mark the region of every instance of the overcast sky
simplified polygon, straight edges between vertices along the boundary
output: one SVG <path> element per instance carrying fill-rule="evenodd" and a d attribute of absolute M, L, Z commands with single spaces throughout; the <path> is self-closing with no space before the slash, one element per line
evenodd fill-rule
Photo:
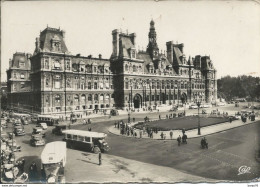
<path fill-rule="evenodd" d="M 113 29 L 117 29 L 128 30 L 128 33 L 135 32 L 137 36 L 136 41 L 138 47 L 146 49 L 148 41 L 149 24 L 152 17 L 155 22 L 155 26 L 157 34 L 157 40 L 160 50 L 166 50 L 166 41 L 172 41 L 180 43 L 184 43 L 184 51 L 186 57 L 198 55 L 210 55 L 211 58 L 218 72 L 218 77 L 228 75 L 235 76 L 244 74 L 256 76 L 260 76 L 260 5 L 254 2 L 236 1 L 199 1 L 195 2 L 187 1 L 183 2 L 179 1 L 169 1 L 157 2 L 153 1 L 141 2 L 133 1 L 129 2 L 107 1 L 98 2 L 94 1 L 59 1 L 21 2 L 2 2 L 2 21 L 1 72 L 2 81 L 6 79 L 6 70 L 9 65 L 9 60 L 14 52 L 26 52 L 33 53 L 35 46 L 35 39 L 46 26 L 60 28 L 66 30 L 66 37 L 65 39 L 68 50 L 73 54 L 80 54 L 84 56 L 91 54 L 96 58 L 100 52 L 104 58 L 109 58 L 112 52 L 112 37 L 111 33 Z"/>

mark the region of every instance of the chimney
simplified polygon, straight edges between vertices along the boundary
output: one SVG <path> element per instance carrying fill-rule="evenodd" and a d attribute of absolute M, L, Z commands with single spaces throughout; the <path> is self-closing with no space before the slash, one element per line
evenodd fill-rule
<path fill-rule="evenodd" d="M 179 48 L 182 53 L 183 53 L 183 49 L 184 45 L 182 42 L 181 44 L 179 44 L 178 48 Z"/>
<path fill-rule="evenodd" d="M 115 57 L 119 56 L 119 33 L 118 29 L 116 29 L 112 31 L 112 43 L 113 51 L 112 56 Z"/>
<path fill-rule="evenodd" d="M 128 36 L 130 36 L 130 39 L 134 46 L 135 46 L 135 42 L 136 34 L 134 33 L 132 33 Z"/>
<path fill-rule="evenodd" d="M 65 31 L 63 30 L 61 30 L 61 35 L 64 39 L 65 37 Z"/>
<path fill-rule="evenodd" d="M 167 54 L 167 58 L 172 65 L 173 65 L 173 41 L 168 41 L 170 42 L 166 42 Z"/>
<path fill-rule="evenodd" d="M 35 51 L 38 52 L 40 48 L 40 40 L 38 36 L 36 39 L 35 46 L 36 44 L 35 48 L 36 47 Z"/>
<path fill-rule="evenodd" d="M 89 55 L 88 58 L 91 59 L 92 57 L 92 55 Z"/>
<path fill-rule="evenodd" d="M 102 55 L 101 54 L 98 55 L 100 60 L 101 58 L 102 60 Z"/>

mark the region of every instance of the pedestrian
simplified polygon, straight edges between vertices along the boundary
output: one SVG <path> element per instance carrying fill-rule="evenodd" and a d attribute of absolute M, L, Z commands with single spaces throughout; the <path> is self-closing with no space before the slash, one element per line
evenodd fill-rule
<path fill-rule="evenodd" d="M 135 118 L 133 118 L 133 123 L 135 123 Z"/>
<path fill-rule="evenodd" d="M 140 136 L 140 140 L 142 137 L 142 130 L 139 131 Z"/>
<path fill-rule="evenodd" d="M 117 125 L 118 130 L 120 125 L 119 121 L 118 120 Z"/>
<path fill-rule="evenodd" d="M 36 181 L 37 179 L 36 180 L 37 176 L 37 167 L 35 162 L 33 162 L 30 167 L 29 170 L 29 178 L 30 182 Z"/>
<path fill-rule="evenodd" d="M 185 128 L 183 128 L 182 131 L 183 134 L 185 134 Z"/>
<path fill-rule="evenodd" d="M 161 135 L 161 139 L 165 138 L 164 137 L 164 135 L 162 131 L 160 137 Z"/>
<path fill-rule="evenodd" d="M 88 131 L 91 131 L 92 130 L 90 126 L 88 129 Z"/>
<path fill-rule="evenodd" d="M 159 114 L 159 120 L 161 120 L 161 116 Z"/>
<path fill-rule="evenodd" d="M 21 167 L 20 170 L 21 168 L 21 173 L 24 173 L 25 161 L 25 159 L 22 159 L 21 162 Z"/>
<path fill-rule="evenodd" d="M 232 119 L 233 118 L 229 117 L 229 122 L 232 123 Z"/>
<path fill-rule="evenodd" d="M 173 131 L 171 129 L 170 133 L 170 137 L 172 140 L 173 135 Z"/>
<path fill-rule="evenodd" d="M 102 157 L 101 150 L 98 155 L 99 161 L 99 165 L 103 164 L 102 163 Z"/>
<path fill-rule="evenodd" d="M 115 129 L 117 127 L 117 123 L 115 121 L 114 126 L 115 124 Z"/>
<path fill-rule="evenodd" d="M 166 138 L 166 133 L 164 133 L 163 135 L 164 141 Z"/>
<path fill-rule="evenodd" d="M 134 136 L 133 128 L 131 128 L 131 136 Z"/>
<path fill-rule="evenodd" d="M 150 138 L 153 138 L 153 131 L 151 130 L 150 134 Z"/>
<path fill-rule="evenodd" d="M 180 146 L 181 140 L 181 136 L 179 135 L 178 139 L 177 137 L 178 146 Z"/>

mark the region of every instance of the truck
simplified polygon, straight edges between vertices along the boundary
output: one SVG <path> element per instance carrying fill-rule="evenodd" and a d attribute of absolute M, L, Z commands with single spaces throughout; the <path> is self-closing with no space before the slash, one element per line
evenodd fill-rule
<path fill-rule="evenodd" d="M 46 183 L 65 183 L 65 173 L 66 157 L 66 153 L 67 149 L 66 146 L 66 142 L 60 141 L 57 141 L 46 144 L 45 147 L 42 152 L 41 157 L 41 169 L 43 178 L 46 180 Z"/>

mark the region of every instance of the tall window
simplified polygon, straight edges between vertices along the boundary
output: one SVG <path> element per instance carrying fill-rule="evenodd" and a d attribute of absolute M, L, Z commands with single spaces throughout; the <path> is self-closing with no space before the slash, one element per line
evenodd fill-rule
<path fill-rule="evenodd" d="M 125 71 L 128 71 L 129 69 L 127 63 L 125 66 Z"/>
<path fill-rule="evenodd" d="M 70 61 L 68 59 L 66 62 L 66 69 L 69 70 L 70 70 Z"/>
<path fill-rule="evenodd" d="M 133 72 L 137 72 L 137 69 L 135 65 L 133 65 Z"/>
<path fill-rule="evenodd" d="M 97 101 L 98 101 L 98 94 L 95 94 L 94 96 L 94 100 Z"/>
<path fill-rule="evenodd" d="M 89 94 L 88 97 L 88 101 L 92 101 L 92 94 Z"/>
<path fill-rule="evenodd" d="M 125 82 L 125 89 L 129 89 L 129 83 L 127 82 Z"/>
<path fill-rule="evenodd" d="M 22 74 L 20 75 L 21 79 L 24 79 L 25 77 L 24 73 L 20 73 Z"/>
<path fill-rule="evenodd" d="M 88 82 L 88 89 L 91 89 L 91 82 Z"/>
<path fill-rule="evenodd" d="M 97 87 L 97 82 L 95 82 L 94 85 L 94 89 L 97 89 L 98 85 Z"/>
<path fill-rule="evenodd" d="M 56 95 L 55 97 L 55 101 L 56 103 L 60 103 L 61 98 L 60 95 Z"/>

